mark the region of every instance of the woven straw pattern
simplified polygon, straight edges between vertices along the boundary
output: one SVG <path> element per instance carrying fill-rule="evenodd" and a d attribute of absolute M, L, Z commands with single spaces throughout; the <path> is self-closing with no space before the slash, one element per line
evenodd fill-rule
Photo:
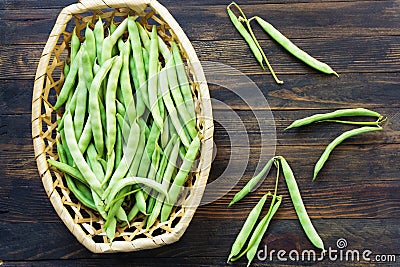
<path fill-rule="evenodd" d="M 166 8 L 156 1 L 128 0 L 97 0 L 95 1 L 83 1 L 65 8 L 61 11 L 42 54 L 37 70 L 34 85 L 32 104 L 32 134 L 38 169 L 47 194 L 58 215 L 81 244 L 96 253 L 125 252 L 153 248 L 176 242 L 182 235 L 186 229 L 202 197 L 206 184 L 210 168 L 213 144 L 213 125 L 211 104 L 207 84 L 200 64 L 191 43 Z M 92 27 L 98 15 L 109 24 L 111 20 L 120 21 L 128 15 L 139 16 L 140 23 L 149 29 L 149 24 L 156 23 L 158 32 L 164 41 L 175 40 L 178 44 L 183 57 L 187 62 L 187 68 L 191 82 L 191 86 L 194 97 L 197 117 L 197 125 L 201 135 L 201 142 L 200 157 L 196 171 L 192 173 L 186 185 L 187 190 L 182 194 L 182 205 L 175 208 L 167 222 L 161 223 L 157 222 L 149 231 L 144 229 L 144 216 L 139 215 L 132 221 L 130 227 L 121 227 L 117 229 L 117 237 L 110 246 L 102 227 L 103 222 L 100 215 L 79 203 L 67 188 L 62 173 L 48 166 L 47 159 L 52 158 L 57 159 L 56 147 L 57 133 L 57 119 L 62 116 L 61 111 L 53 111 L 53 105 L 64 81 L 63 70 L 64 63 L 68 58 L 68 44 L 72 35 L 66 28 L 72 29 L 71 25 L 77 27 L 77 34 L 81 39 L 80 32 L 90 22 Z"/>

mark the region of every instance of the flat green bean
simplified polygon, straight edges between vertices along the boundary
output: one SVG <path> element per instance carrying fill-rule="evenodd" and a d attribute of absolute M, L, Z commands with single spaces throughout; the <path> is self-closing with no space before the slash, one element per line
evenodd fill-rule
<path fill-rule="evenodd" d="M 87 186 L 82 183 L 78 181 L 75 183 L 67 173 L 64 173 L 64 176 L 67 183 L 67 186 L 69 189 L 82 204 L 89 208 L 94 209 L 92 210 L 97 210 L 92 197 L 91 194 L 90 190 Z M 60 162 L 66 164 L 68 163 L 67 160 L 66 152 L 63 145 L 59 142 L 57 142 L 57 150 Z"/>
<path fill-rule="evenodd" d="M 101 165 L 97 159 L 97 152 L 93 144 L 94 143 L 90 143 L 87 149 L 87 154 L 90 164 L 91 168 L 93 172 L 96 176 L 97 180 L 101 183 L 103 180 L 105 175 L 103 171 L 103 169 Z"/>
<path fill-rule="evenodd" d="M 120 73 L 122 65 L 122 56 L 117 56 L 111 68 L 107 84 L 106 96 L 105 101 L 106 105 L 105 106 L 106 110 L 107 136 L 107 141 L 106 145 L 107 151 L 107 156 L 111 156 L 113 152 L 116 138 L 116 101 L 115 103 L 116 97 L 116 92 Z"/>
<path fill-rule="evenodd" d="M 74 133 L 74 128 L 71 114 L 67 111 L 65 115 L 66 116 L 65 121 L 65 137 L 66 143 L 73 159 L 77 167 L 94 192 L 100 195 L 103 193 L 101 186 L 95 175 L 90 168 L 86 162 L 82 154 L 79 149 Z"/>
<path fill-rule="evenodd" d="M 339 77 L 339 76 L 331 67 L 324 63 L 314 58 L 298 47 L 294 44 L 287 38 L 269 23 L 256 15 L 254 18 L 264 30 L 267 33 L 277 42 L 290 53 L 294 56 L 308 65 L 324 73 L 329 74 L 333 74 Z M 251 21 L 252 19 L 248 20 Z"/>
<path fill-rule="evenodd" d="M 231 258 L 239 254 L 243 247 L 251 232 L 255 225 L 265 203 L 269 194 L 265 194 L 253 208 L 249 214 L 244 224 L 243 225 L 241 230 L 232 246 L 227 262 L 229 262 Z"/>
<path fill-rule="evenodd" d="M 85 42 L 86 50 L 89 56 L 90 60 L 90 69 L 87 70 L 92 70 L 93 66 L 96 56 L 96 43 L 94 34 L 93 30 L 89 27 L 89 25 L 88 23 L 85 32 Z"/>
<path fill-rule="evenodd" d="M 303 202 L 293 173 L 289 165 L 286 160 L 282 157 L 278 157 L 280 161 L 286 182 L 292 201 L 294 207 L 298 217 L 301 225 L 304 231 L 311 242 L 314 246 L 324 251 L 324 245 L 322 240 L 312 224 L 305 207 Z"/>
<path fill-rule="evenodd" d="M 99 100 L 99 91 L 102 83 L 108 72 L 111 68 L 116 59 L 115 57 L 106 61 L 101 68 L 94 78 L 89 91 L 89 104 L 91 124 L 93 136 L 94 141 L 97 152 L 101 155 L 103 154 L 104 148 L 103 129 L 102 131 L 103 124 L 102 124 Z"/>
<path fill-rule="evenodd" d="M 102 52 L 102 47 L 104 39 L 104 28 L 102 20 L 100 16 L 99 15 L 98 20 L 95 25 L 93 30 L 95 39 L 96 49 L 96 54 L 99 64 L 102 64 L 101 56 Z"/>
<path fill-rule="evenodd" d="M 53 108 L 55 110 L 56 110 L 62 106 L 67 100 L 70 93 L 73 88 L 78 71 L 79 65 L 79 59 L 81 55 L 80 49 L 72 62 L 71 63 L 69 72 L 64 82 L 59 95 L 58 94 L 57 100 Z"/>
<path fill-rule="evenodd" d="M 176 106 L 176 108 L 183 121 L 186 128 L 192 139 L 197 135 L 196 122 L 194 118 L 190 115 L 185 104 L 180 88 L 176 71 L 174 59 L 172 56 L 166 63 L 166 70 L 171 94 Z"/>
<path fill-rule="evenodd" d="M 88 185 L 88 183 L 82 175 L 80 171 L 76 168 L 71 166 L 66 163 L 65 163 L 50 159 L 48 159 L 47 162 L 58 169 L 59 170 L 67 174 L 81 182 L 86 185 Z"/>
<path fill-rule="evenodd" d="M 117 169 L 114 172 L 111 177 L 110 182 L 102 197 L 103 200 L 107 199 L 107 203 L 111 201 L 109 194 L 113 187 L 114 187 L 123 179 L 129 168 L 135 155 L 138 146 L 140 130 L 138 123 L 133 123 L 131 127 L 128 141 L 126 150 Z M 108 180 L 105 179 L 102 184 L 104 185 Z"/>
<path fill-rule="evenodd" d="M 313 180 L 315 180 L 319 172 L 322 168 L 327 160 L 328 160 L 329 156 L 335 147 L 342 143 L 345 140 L 349 138 L 360 134 L 374 131 L 378 131 L 382 130 L 382 127 L 378 126 L 379 127 L 373 127 L 365 126 L 363 127 L 350 130 L 343 133 L 332 141 L 326 148 L 314 167 L 314 171 Z"/>
<path fill-rule="evenodd" d="M 194 106 L 193 98 L 191 89 L 187 74 L 185 70 L 185 66 L 184 64 L 177 45 L 175 42 L 172 42 L 172 52 L 174 59 L 175 67 L 180 88 L 186 107 L 190 116 L 191 120 L 196 121 Z"/>
<path fill-rule="evenodd" d="M 122 131 L 120 126 L 118 124 L 117 127 L 117 133 L 115 149 L 115 168 L 117 168 L 118 167 L 123 155 L 122 142 L 123 138 L 122 137 Z"/>
<path fill-rule="evenodd" d="M 258 53 L 254 50 L 254 44 L 258 50 L 261 54 L 262 57 L 266 63 L 274 79 L 277 84 L 283 84 L 283 80 L 282 82 L 276 75 L 265 54 L 258 42 L 253 32 L 250 24 L 245 15 L 239 6 L 234 2 L 233 2 L 226 8 L 228 9 L 228 13 L 233 23 L 238 31 L 239 31 L 246 41 L 249 37 L 254 41 L 253 45 L 249 45 L 253 53 L 254 54 Z M 238 19 L 229 9 L 231 5 L 233 5 L 240 11 L 241 15 L 242 16 Z M 246 26 L 247 26 L 248 32 L 247 31 L 241 23 L 242 21 L 245 22 Z M 260 64 L 263 69 L 264 69 L 262 62 Z"/>
<path fill-rule="evenodd" d="M 284 130 L 304 126 L 313 123 L 318 122 L 325 121 L 342 117 L 365 116 L 373 117 L 377 117 L 379 119 L 378 120 L 383 118 L 383 116 L 376 112 L 363 108 L 354 108 L 350 109 L 340 109 L 332 112 L 319 114 L 316 114 L 305 118 L 299 119 L 295 121 Z"/>
<path fill-rule="evenodd" d="M 128 122 L 131 123 L 135 120 L 137 115 L 136 112 L 135 102 L 133 96 L 132 92 L 132 88 L 130 78 L 130 61 L 129 63 L 130 55 L 130 45 L 129 38 L 124 44 L 122 48 L 123 63 L 120 77 L 121 91 L 124 99 L 124 103 L 126 111 Z M 124 116 L 126 115 L 120 114 Z"/>
<path fill-rule="evenodd" d="M 179 136 L 181 140 L 181 141 L 185 147 L 189 147 L 190 143 L 187 137 L 184 132 L 183 128 L 180 122 L 178 115 L 178 113 L 174 105 L 174 103 L 171 97 L 168 82 L 166 70 L 164 67 L 159 73 L 159 83 L 161 95 L 169 114 L 169 118 L 172 123 L 173 127 L 170 127 L 171 130 L 175 129 Z"/>
<path fill-rule="evenodd" d="M 271 166 L 274 161 L 274 158 L 271 158 L 266 164 L 260 172 L 260 173 L 255 176 L 251 179 L 249 181 L 238 193 L 237 192 L 229 205 L 230 206 L 239 201 L 243 198 L 249 193 L 253 191 L 255 187 L 259 184 L 262 178 L 266 175 L 267 175 L 270 170 Z"/>
<path fill-rule="evenodd" d="M 83 131 L 78 142 L 78 146 L 81 153 L 84 153 L 86 150 L 92 138 L 92 130 L 90 120 L 90 114 L 89 114 L 86 121 Z"/>
<path fill-rule="evenodd" d="M 118 26 L 112 34 L 104 39 L 102 48 L 101 63 L 103 63 L 112 57 L 112 48 L 116 45 L 118 40 L 122 36 L 126 29 L 128 25 L 128 19 L 124 19 Z"/>
<path fill-rule="evenodd" d="M 71 47 L 70 54 L 70 62 L 73 62 L 75 59 L 80 48 L 81 44 L 79 39 L 76 34 L 76 27 L 75 27 L 72 33 L 71 38 L 71 44 L 70 49 Z"/>
<path fill-rule="evenodd" d="M 200 140 L 198 136 L 196 136 L 191 143 L 188 149 L 182 164 L 179 169 L 179 171 L 175 177 L 173 182 L 168 192 L 171 202 L 165 202 L 161 211 L 161 221 L 163 222 L 167 220 L 170 215 L 171 211 L 172 211 L 173 205 L 177 204 L 178 197 L 182 187 L 183 186 L 190 171 L 194 161 L 200 148 Z"/>
<path fill-rule="evenodd" d="M 147 93 L 147 80 L 144 63 L 143 58 L 141 43 L 139 33 L 137 26 L 133 17 L 128 17 L 128 25 L 129 39 L 131 43 L 132 53 L 136 69 L 136 73 L 138 80 L 140 86 L 135 89 L 140 92 L 141 97 L 145 105 L 149 108 L 149 97 Z M 143 115 L 144 110 L 137 110 L 137 116 L 139 117 Z"/>
<path fill-rule="evenodd" d="M 158 62 L 159 64 L 158 57 L 159 53 L 158 48 L 158 36 L 156 26 L 153 27 L 151 34 L 150 44 L 149 61 L 148 84 L 148 88 L 149 102 L 150 106 L 149 108 L 153 116 L 153 118 L 157 126 L 161 129 L 163 128 L 163 119 L 160 112 L 158 101 Z"/>

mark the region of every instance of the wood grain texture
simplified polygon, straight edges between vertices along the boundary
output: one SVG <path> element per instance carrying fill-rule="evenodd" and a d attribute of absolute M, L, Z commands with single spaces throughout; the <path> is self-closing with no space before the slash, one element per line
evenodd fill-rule
<path fill-rule="evenodd" d="M 340 38 L 356 36 L 374 37 L 378 39 L 383 36 L 394 36 L 399 35 L 400 16 L 397 11 L 400 5 L 397 1 L 360 1 L 344 2 L 334 1 L 330 2 L 326 1 L 314 3 L 299 3 L 288 2 L 279 4 L 259 2 L 255 4 L 239 3 L 248 17 L 256 15 L 265 18 L 293 40 L 305 38 Z M 200 40 L 232 40 L 241 38 L 232 25 L 226 13 L 226 6 L 230 1 L 221 1 L 220 5 L 209 1 L 199 6 L 181 5 L 164 3 L 174 16 L 191 41 Z M 2 20 L 0 24 L 0 44 L 31 43 L 43 43 L 47 40 L 48 36 L 58 14 L 62 7 L 51 9 L 46 8 L 34 9 L 23 9 L 20 4 L 20 9 L 0 9 L 0 16 Z M 260 39 L 269 39 L 259 27 L 254 27 Z M 348 50 L 338 50 L 343 52 Z"/>
<path fill-rule="evenodd" d="M 238 76 L 226 76 L 226 71 L 218 67 L 205 69 L 214 106 L 216 156 L 212 165 L 209 182 L 221 179 L 239 182 L 234 186 L 229 184 L 205 193 L 211 196 L 223 193 L 222 197 L 212 203 L 199 207 L 187 231 L 178 243 L 155 250 L 113 255 L 97 255 L 89 252 L 75 240 L 57 216 L 46 195 L 36 168 L 30 129 L 33 78 L 40 55 L 57 16 L 62 7 L 77 1 L 69 0 L 52 1 L 4 0 L 0 3 L 0 183 L 0 265 L 5 266 L 124 266 L 128 265 L 149 266 L 224 266 L 230 248 L 248 213 L 262 195 L 273 188 L 274 169 L 259 188 L 230 209 L 226 206 L 237 191 L 254 175 L 258 163 L 269 160 L 260 156 L 262 143 L 261 134 L 271 136 L 270 144 L 276 143 L 276 154 L 285 156 L 292 167 L 308 212 L 327 247 L 335 249 L 338 238 L 346 238 L 349 249 L 370 249 L 374 254 L 392 254 L 396 256 L 396 263 L 385 263 L 384 266 L 398 266 L 400 259 L 400 199 L 398 193 L 400 189 L 400 88 L 400 2 L 395 0 L 376 1 L 372 0 L 274 0 L 266 2 L 260 0 L 238 1 L 248 16 L 258 15 L 267 19 L 295 43 L 315 57 L 327 63 L 340 73 L 340 78 L 320 74 L 299 62 L 276 44 L 255 24 L 254 30 L 272 65 L 285 84 L 281 86 L 275 84 L 269 73 L 261 70 L 244 41 L 232 26 L 225 9 L 229 1 L 222 0 L 186 1 L 169 0 L 161 1 L 175 17 L 192 42 L 201 61 L 214 61 L 233 67 L 248 76 L 258 88 L 260 94 L 249 94 L 250 107 L 232 91 L 250 86 Z M 342 132 L 354 127 L 334 124 L 319 124 L 288 131 L 282 130 L 294 120 L 317 113 L 352 107 L 363 107 L 375 110 L 389 118 L 382 132 L 368 133 L 348 140 L 336 148 L 315 182 L 311 181 L 313 167 L 327 144 Z M 281 178 L 278 189 L 285 199 L 260 246 L 267 244 L 269 249 L 301 250 L 313 248 L 303 232 L 293 209 L 285 183 Z M 281 262 L 276 259 L 270 263 L 256 260 L 252 266 L 291 266 L 295 265 L 332 266 L 383 266 L 374 262 L 342 262 L 325 260 L 321 262 Z M 231 141 L 249 139 L 249 155 L 245 153 L 245 143 Z M 233 113 L 239 117 L 244 129 L 229 116 Z M 242 266 L 246 262 L 242 260 L 230 266 Z M 260 125 L 255 115 L 262 117 Z"/>

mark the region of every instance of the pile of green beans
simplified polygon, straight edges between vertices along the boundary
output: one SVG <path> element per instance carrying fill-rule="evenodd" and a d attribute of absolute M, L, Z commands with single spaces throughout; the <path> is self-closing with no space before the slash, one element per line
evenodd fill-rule
<path fill-rule="evenodd" d="M 307 236 L 314 246 L 322 250 L 324 254 L 324 245 L 322 240 L 315 229 L 308 215 L 301 197 L 293 172 L 284 157 L 280 156 L 276 156 L 269 160 L 261 172 L 250 180 L 241 191 L 238 192 L 229 206 L 246 196 L 260 181 L 263 176 L 267 174 L 273 162 L 277 169 L 274 193 L 269 192 L 263 196 L 249 214 L 242 228 L 233 244 L 228 258 L 228 262 L 237 260 L 246 254 L 249 266 L 256 255 L 257 249 L 273 217 L 277 211 L 282 201 L 282 196 L 277 195 L 278 183 L 281 167 L 292 202 L 301 225 Z M 256 227 L 257 221 L 267 200 L 268 196 L 272 197 L 268 211 L 264 217 L 259 222 Z M 248 245 L 245 247 L 246 241 Z"/>
<path fill-rule="evenodd" d="M 227 6 L 227 13 L 232 23 L 248 44 L 252 52 L 262 68 L 264 69 L 263 62 L 265 61 L 276 83 L 283 84 L 283 82 L 277 77 L 264 52 L 257 40 L 253 32 L 250 24 L 252 20 L 256 20 L 264 31 L 291 54 L 301 61 L 313 68 L 325 74 L 333 74 L 339 77 L 339 75 L 328 65 L 314 58 L 298 47 L 294 44 L 286 37 L 269 23 L 261 18 L 257 16 L 247 19 L 244 13 L 239 6 L 234 2 L 233 2 Z M 239 18 L 230 10 L 231 6 L 235 6 L 241 14 Z M 246 24 L 246 27 L 242 24 Z"/>
<path fill-rule="evenodd" d="M 351 109 L 342 109 L 327 113 L 317 114 L 304 118 L 295 121 L 284 130 L 286 130 L 303 126 L 308 125 L 313 123 L 326 122 L 332 122 L 337 123 L 355 125 L 359 125 L 363 127 L 350 130 L 343 133 L 332 141 L 328 145 L 319 159 L 315 165 L 314 169 L 313 180 L 315 180 L 319 172 L 322 168 L 329 157 L 334 148 L 341 144 L 345 140 L 349 138 L 360 134 L 374 131 L 378 131 L 382 130 L 381 124 L 388 119 L 377 112 L 373 111 L 363 108 L 353 108 Z M 343 117 L 368 117 L 375 118 L 375 120 L 365 121 L 341 120 L 339 119 Z"/>
<path fill-rule="evenodd" d="M 49 158 L 48 163 L 63 172 L 68 188 L 83 205 L 98 212 L 104 220 L 104 229 L 111 243 L 116 235 L 116 228 L 130 223 L 141 212 L 146 218 L 144 222 L 147 229 L 169 219 L 173 206 L 178 203 L 181 190 L 188 178 L 193 164 L 198 155 L 201 143 L 197 128 L 193 94 L 187 73 L 177 44 L 172 41 L 166 44 L 158 34 L 156 25 L 148 29 L 137 22 L 135 17 L 128 17 L 118 24 L 113 21 L 106 27 L 100 16 L 94 25 L 88 25 L 85 30 L 85 35 L 79 38 L 75 29 L 71 37 L 69 57 L 71 64 L 64 67 L 65 80 L 53 109 L 64 115 L 58 122 L 58 134 L 57 148 L 59 161 Z"/>

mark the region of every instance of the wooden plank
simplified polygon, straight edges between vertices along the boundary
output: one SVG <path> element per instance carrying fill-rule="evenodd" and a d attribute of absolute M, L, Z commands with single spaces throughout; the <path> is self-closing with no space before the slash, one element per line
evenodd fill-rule
<path fill-rule="evenodd" d="M 265 18 L 273 24 L 292 40 L 304 38 L 340 38 L 356 36 L 388 36 L 399 35 L 400 16 L 398 12 L 399 6 L 398 1 L 392 0 L 390 1 L 378 1 L 332 2 L 325 1 L 318 3 L 306 3 L 302 1 L 298 3 L 265 4 L 258 2 L 261 4 L 241 5 L 248 17 L 255 15 Z M 232 25 L 226 13 L 226 1 L 222 5 L 209 4 L 200 6 L 180 5 L 173 3 L 166 5 L 170 12 L 176 19 L 191 40 L 223 40 L 242 39 Z M 42 43 L 46 41 L 58 14 L 61 10 L 61 6 L 56 2 L 59 8 L 51 9 L 44 8 L 34 9 L 6 9 L 0 10 L 0 33 L 0 44 Z M 254 27 L 260 39 L 268 39 L 265 34 L 261 34 L 259 27 Z M 343 48 L 338 51 L 347 51 Z M 41 6 L 35 3 L 35 7 Z"/>
<path fill-rule="evenodd" d="M 356 73 L 343 75 L 339 80 L 329 76 L 323 79 L 318 75 L 311 74 L 301 75 L 284 75 L 280 77 L 285 80 L 284 86 L 277 86 L 268 73 L 248 76 L 256 85 L 268 102 L 269 108 L 273 110 L 276 120 L 285 120 L 282 126 L 297 118 L 310 115 L 320 109 L 324 110 L 354 107 L 363 107 L 373 109 L 382 109 L 382 113 L 390 117 L 395 117 L 400 104 L 400 96 L 398 92 L 398 85 L 400 78 L 400 73 L 392 73 L 388 74 L 382 73 Z M 234 110 L 249 110 L 250 108 L 241 97 L 237 96 L 233 91 L 242 88 L 248 88 L 248 80 L 242 81 L 238 79 L 232 81 L 232 77 L 219 76 L 205 69 L 214 110 L 221 110 L 226 109 L 219 101 L 227 105 Z M 0 91 L 0 115 L 31 114 L 31 106 L 20 103 L 30 103 L 32 98 L 33 80 L 18 80 L 4 79 Z M 268 108 L 263 101 L 256 101 L 258 96 L 254 94 L 246 94 L 246 101 L 256 103 L 250 109 L 255 110 Z M 295 111 L 299 109 L 309 109 L 309 113 L 300 114 L 292 117 L 285 112 L 281 116 L 274 112 L 279 110 Z"/>
<path fill-rule="evenodd" d="M 62 0 L 56 1 L 46 0 L 38 2 L 34 0 L 4 0 L 0 2 L 0 9 L 4 9 L 11 10 L 15 9 L 32 8 L 36 9 L 39 8 L 62 8 L 71 4 L 75 4 L 77 2 L 73 0 Z M 185 3 L 186 6 L 201 6 L 218 5 L 222 5 L 226 6 L 228 2 L 221 0 L 205 0 L 201 1 L 191 0 L 186 0 Z M 369 1 L 374 2 L 378 0 L 327 0 L 323 2 L 365 2 Z M 176 6 L 176 0 L 165 0 L 161 3 L 168 8 Z M 291 0 L 290 3 L 319 3 L 321 0 Z M 252 5 L 265 4 L 265 1 L 259 0 L 248 0 L 245 5 Z M 273 0 L 267 2 L 270 4 L 278 4 L 287 5 L 289 1 L 285 0 Z"/>
<path fill-rule="evenodd" d="M 92 254 L 77 242 L 62 223 L 1 223 L 3 233 L 0 237 L 1 244 L 0 251 L 1 259 L 6 263 L 12 264 L 16 261 L 27 260 L 33 263 L 40 261 L 52 261 L 59 260 L 60 264 L 66 264 L 70 261 L 76 259 L 81 263 L 96 264 L 132 264 L 139 265 L 156 264 L 179 265 L 179 261 L 190 263 L 190 266 L 195 266 L 197 261 L 206 265 L 223 265 L 229 253 L 230 247 L 243 223 L 244 219 L 222 220 L 213 218 L 201 219 L 195 216 L 181 240 L 174 244 L 155 249 L 121 254 Z M 398 248 L 400 244 L 400 219 L 372 219 L 368 220 L 356 219 L 322 219 L 324 220 L 312 220 L 327 248 L 337 249 L 336 243 L 339 238 L 346 238 L 348 245 L 347 249 L 357 249 L 361 251 L 368 249 L 372 251 L 373 255 L 380 254 L 398 254 Z M 273 220 L 260 246 L 262 248 L 267 245 L 269 251 L 273 249 L 278 250 L 283 249 L 289 251 L 293 249 L 298 251 L 314 249 L 304 234 L 298 220 L 283 220 L 278 218 Z M 265 266 L 265 262 L 256 261 L 256 266 Z M 330 264 L 329 260 L 325 260 L 323 266 Z M 240 261 L 240 265 L 245 263 L 245 259 Z"/>
<path fill-rule="evenodd" d="M 301 45 L 313 55 L 329 64 L 338 71 L 341 76 L 339 79 L 333 76 L 321 74 L 300 62 L 275 45 L 264 47 L 272 47 L 268 51 L 271 63 L 277 74 L 315 74 L 321 81 L 337 83 L 340 79 L 346 79 L 348 74 L 358 72 L 391 73 L 400 71 L 398 60 L 399 54 L 395 51 L 400 51 L 400 36 L 386 36 L 379 39 L 367 37 L 341 38 L 322 39 L 318 38 L 311 40 L 298 40 Z M 256 62 L 243 40 L 233 40 L 229 41 L 198 41 L 192 42 L 200 60 L 220 63 L 225 64 L 242 72 L 247 75 L 254 74 L 265 74 L 267 79 L 273 81 L 268 72 L 263 71 Z M 31 79 L 35 76 L 36 67 L 39 61 L 44 45 L 8 45 L 6 46 L 0 46 L 0 59 L 3 63 L 0 67 L 0 77 L 3 79 Z M 267 44 L 267 39 L 265 42 L 261 42 L 262 45 Z M 346 54 L 340 51 L 348 51 Z M 276 84 L 274 88 L 280 88 Z M 359 48 L 354 49 L 355 45 Z M 209 65 L 212 71 L 212 65 Z"/>
<path fill-rule="evenodd" d="M 398 174 L 400 168 L 399 155 L 399 145 L 352 145 L 347 143 L 337 148 L 320 173 L 317 182 L 311 182 L 313 167 L 325 147 L 318 146 L 281 146 L 277 147 L 276 155 L 283 155 L 292 167 L 310 215 L 316 218 L 398 218 L 400 209 Z M 2 178 L 0 182 L 0 214 L 0 222 L 37 221 L 53 222 L 58 220 L 47 198 L 37 171 L 31 146 L 3 146 L 0 158 L 2 170 Z M 211 216 L 221 218 L 245 217 L 246 209 L 257 201 L 262 194 L 274 189 L 274 175 L 273 171 L 257 192 L 251 194 L 238 205 L 241 209 L 234 210 L 226 207 L 232 198 L 253 175 L 259 162 L 264 163 L 269 159 L 259 159 L 260 151 L 259 146 L 251 146 L 248 163 L 246 154 L 236 154 L 244 148 L 236 147 L 227 147 L 226 142 L 215 140 L 218 148 L 217 154 L 212 166 L 209 178 L 209 182 L 219 179 L 226 182 L 220 187 L 206 194 L 211 197 L 217 194 L 222 197 L 210 205 L 200 208 L 197 216 L 206 217 Z M 280 218 L 295 218 L 286 187 L 281 177 L 280 192 L 285 198 Z M 239 183 L 230 191 L 228 189 L 235 185 L 233 181 L 241 179 Z M 227 170 L 228 163 L 233 164 Z M 240 177 L 243 171 L 244 175 Z"/>

